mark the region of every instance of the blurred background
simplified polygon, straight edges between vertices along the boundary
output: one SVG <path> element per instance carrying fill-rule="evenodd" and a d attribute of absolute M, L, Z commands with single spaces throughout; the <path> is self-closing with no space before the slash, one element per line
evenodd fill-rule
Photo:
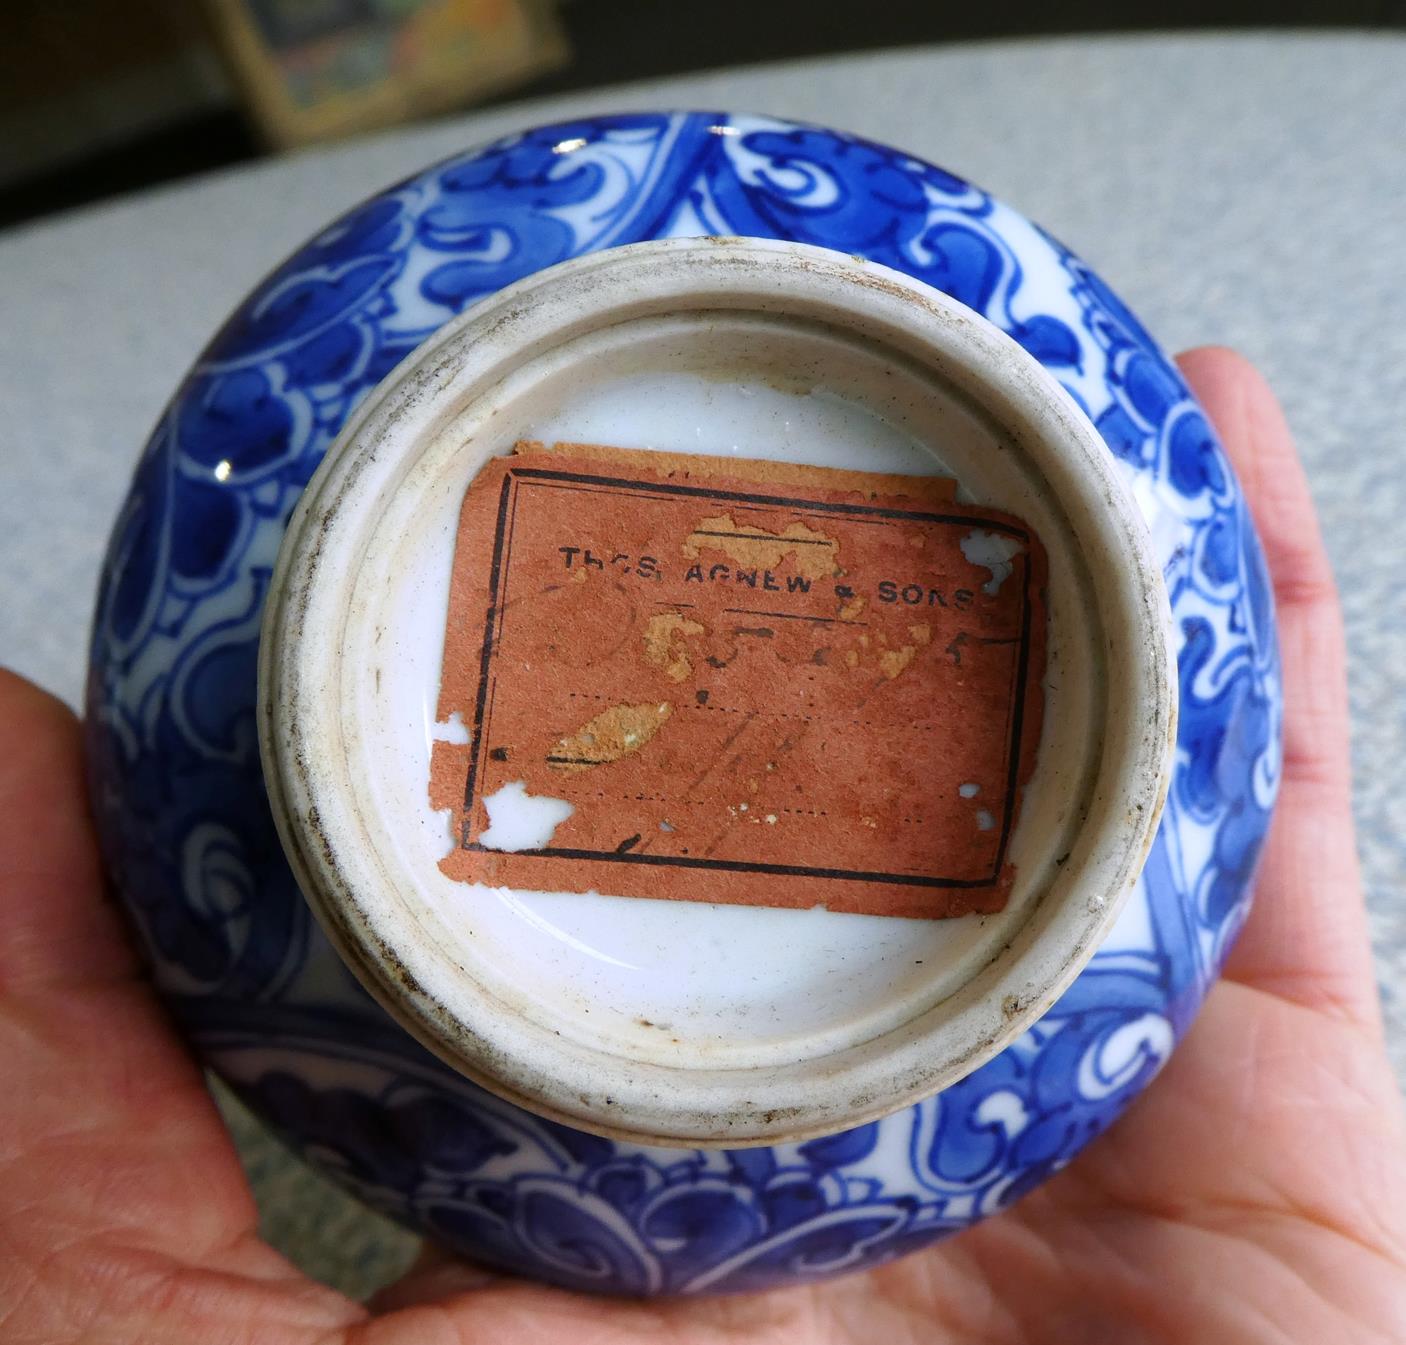
<path fill-rule="evenodd" d="M 1102 0 L 957 6 L 926 0 L 886 0 L 860 7 L 803 0 L 711 0 L 705 5 L 651 0 L 7 0 L 0 9 L 0 226 L 274 152 L 474 105 L 725 65 L 952 40 L 1138 29 L 1341 27 L 1406 29 L 1406 0 L 1156 0 L 1134 7 Z"/>

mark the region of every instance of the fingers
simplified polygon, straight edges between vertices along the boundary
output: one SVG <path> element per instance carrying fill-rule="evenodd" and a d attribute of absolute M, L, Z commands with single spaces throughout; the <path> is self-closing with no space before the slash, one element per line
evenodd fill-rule
<path fill-rule="evenodd" d="M 0 669 L 0 855 L 0 908 L 4 913 L 4 938 L 0 940 L 0 998 L 21 994 L 48 984 L 118 977 L 131 973 L 135 962 L 117 915 L 103 899 L 99 861 L 86 804 L 79 724 L 71 712 L 58 701 L 12 673 Z"/>
<path fill-rule="evenodd" d="M 459 1258 L 432 1243 L 425 1243 L 411 1268 L 403 1276 L 374 1295 L 368 1305 L 374 1313 L 383 1314 L 401 1309 L 442 1302 L 454 1296 L 475 1292 L 501 1281 L 503 1277 Z"/>
<path fill-rule="evenodd" d="M 0 952 L 0 1153 L 7 1177 L 0 1185 L 0 1267 L 0 1301 L 7 1283 L 47 1284 L 58 1304 L 69 1289 L 61 1273 L 70 1250 L 100 1243 L 117 1258 L 125 1247 L 206 1251 L 233 1227 L 241 1234 L 255 1219 L 237 1164 L 193 1063 L 186 1057 L 136 972 L 136 961 L 115 910 L 104 900 L 98 857 L 86 806 L 79 727 L 68 709 L 19 677 L 0 670 L 0 908 L 4 921 Z M 36 1330 L 34 1339 L 59 1339 Z"/>
<path fill-rule="evenodd" d="M 1284 752 L 1281 794 L 1258 877 L 1254 907 L 1226 966 L 1226 976 L 1313 1008 L 1342 1014 L 1377 1031 L 1380 1020 L 1353 832 L 1344 636 L 1336 589 L 1306 481 L 1281 409 L 1263 378 L 1243 358 L 1227 350 L 1206 347 L 1183 354 L 1178 363 L 1217 430 L 1241 480 L 1263 546 L 1274 589 L 1284 682 Z"/>

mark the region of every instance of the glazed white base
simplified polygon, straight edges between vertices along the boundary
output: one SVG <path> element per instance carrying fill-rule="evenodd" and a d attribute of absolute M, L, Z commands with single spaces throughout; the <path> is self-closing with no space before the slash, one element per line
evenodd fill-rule
<path fill-rule="evenodd" d="M 487 421 L 469 420 L 447 432 L 466 446 L 447 483 L 415 507 L 413 527 L 388 519 L 378 532 L 393 548 L 386 581 L 367 579 L 366 627 L 348 632 L 348 646 L 361 647 L 371 627 L 385 632 L 355 686 L 355 718 L 366 727 L 364 774 L 376 808 L 400 839 L 401 861 L 416 885 L 426 935 L 505 1003 L 549 1029 L 636 1060 L 757 1067 L 863 1041 L 936 1005 L 995 956 L 1025 920 L 1053 857 L 1070 850 L 1074 817 L 1065 806 L 1092 767 L 1099 737 L 1087 731 L 1100 681 L 1086 647 L 1078 578 L 1048 503 L 1014 472 L 998 433 L 948 389 L 832 331 L 723 315 L 640 324 L 561 358 L 559 370 L 543 376 L 526 372 L 494 400 Z M 1017 512 L 1045 535 L 1051 558 L 1051 630 L 1044 740 L 1011 850 L 1018 878 L 1004 912 L 935 921 L 617 897 L 607 894 L 540 893 L 462 884 L 441 875 L 436 863 L 453 843 L 447 813 L 432 812 L 426 796 L 431 741 L 462 736 L 462 726 L 434 723 L 455 531 L 463 493 L 486 453 L 506 453 L 521 438 L 779 460 L 869 471 L 958 477 L 963 498 Z M 506 811 L 505 837 L 536 820 L 506 798 L 495 812 Z M 1072 662 L 1096 675 L 1063 676 Z"/>
<path fill-rule="evenodd" d="M 445 328 L 362 405 L 305 491 L 282 550 L 261 638 L 261 743 L 273 810 L 301 885 L 345 957 L 398 1020 L 463 1072 L 511 1100 L 580 1127 L 662 1143 L 733 1145 L 836 1132 L 935 1092 L 992 1056 L 1031 1025 L 1078 973 L 1128 896 L 1159 817 L 1171 760 L 1176 698 L 1165 593 L 1144 529 L 1094 429 L 1032 357 L 968 309 L 885 268 L 820 249 L 750 240 L 670 240 L 583 257 L 504 290 Z M 1006 910 L 993 918 L 921 922 L 580 895 L 499 892 L 450 883 L 436 868 L 449 843 L 446 820 L 425 803 L 432 738 L 464 727 L 433 722 L 454 531 L 465 489 L 484 463 L 524 437 L 606 438 L 621 446 L 723 452 L 913 472 L 951 471 L 969 497 L 1017 514 L 1042 537 L 1048 557 L 1045 733 L 1008 856 L 1019 874 Z"/>

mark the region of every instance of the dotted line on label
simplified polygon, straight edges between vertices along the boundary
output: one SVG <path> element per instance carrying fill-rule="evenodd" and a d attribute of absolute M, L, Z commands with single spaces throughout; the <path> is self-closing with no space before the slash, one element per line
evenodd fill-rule
<path fill-rule="evenodd" d="M 592 791 L 598 799 L 615 798 L 623 800 L 644 801 L 685 806 L 712 807 L 720 802 L 715 799 L 694 799 L 644 794 L 609 794 L 605 790 Z M 755 804 L 756 816 L 763 816 L 768 812 L 813 817 L 829 817 L 828 811 L 823 809 L 806 809 Z M 783 717 L 803 719 L 809 722 L 812 716 L 783 712 L 753 712 L 731 707 L 693 705 L 697 709 L 716 709 L 731 713 L 770 713 Z M 567 692 L 569 699 L 588 698 L 596 700 L 615 700 L 600 693 Z M 905 816 L 900 820 L 906 825 L 926 825 L 926 818 Z M 868 727 L 875 721 L 848 721 Z"/>
<path fill-rule="evenodd" d="M 644 801 L 685 806 L 714 807 L 720 804 L 719 799 L 694 799 L 638 793 L 633 795 L 627 793 L 613 794 L 603 790 L 590 791 L 599 799 L 611 798 L 627 801 Z M 771 806 L 759 803 L 749 803 L 749 814 L 754 817 L 764 817 L 767 813 L 829 818 L 829 811 L 822 809 L 807 809 L 782 806 Z M 903 824 L 922 825 L 926 823 L 926 819 L 919 817 L 902 817 Z"/>
<path fill-rule="evenodd" d="M 816 721 L 817 716 L 796 712 L 736 707 L 708 704 L 699 704 L 695 702 L 684 702 L 682 708 L 758 716 L 797 719 L 808 723 Z M 850 725 L 868 728 L 876 727 L 892 729 L 896 727 L 891 720 L 879 721 L 850 719 L 844 722 Z M 619 698 L 596 693 L 567 692 L 568 697 L 573 699 L 584 698 L 617 703 Z M 936 728 L 941 727 L 941 721 L 905 721 L 903 727 L 909 729 Z"/>

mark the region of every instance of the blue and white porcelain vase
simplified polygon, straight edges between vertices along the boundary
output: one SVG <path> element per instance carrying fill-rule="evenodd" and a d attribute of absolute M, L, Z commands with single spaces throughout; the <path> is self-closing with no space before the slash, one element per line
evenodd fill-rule
<path fill-rule="evenodd" d="M 711 114 L 639 114 L 545 127 L 454 158 L 385 191 L 331 224 L 259 285 L 197 360 L 150 439 L 110 545 L 98 601 L 87 702 L 93 793 L 107 864 L 168 1006 L 195 1051 L 306 1158 L 371 1205 L 477 1261 L 583 1291 L 636 1294 L 740 1291 L 834 1275 L 879 1264 L 996 1214 L 1069 1162 L 1149 1083 L 1191 1021 L 1247 912 L 1250 881 L 1278 787 L 1281 696 L 1270 592 L 1248 511 L 1217 439 L 1175 368 L 1117 297 L 1068 250 L 982 191 L 906 154 L 818 128 Z M 868 266 L 875 304 L 923 300 L 953 330 L 974 313 L 977 352 L 1009 350 L 1012 385 L 1043 378 L 1041 398 L 1127 501 L 1170 611 L 1175 740 L 1166 750 L 1165 807 L 1146 848 L 1130 819 L 1136 879 L 1064 976 L 1053 1004 L 1002 997 L 1009 1033 L 918 1099 L 853 1112 L 860 1124 L 758 1125 L 730 1145 L 721 1130 L 692 1144 L 652 1142 L 628 1116 L 618 1123 L 475 1071 L 323 929 L 327 900 L 301 891 L 279 835 L 300 824 L 260 762 L 260 728 L 260 638 L 267 607 L 287 602 L 280 546 L 323 456 L 367 440 L 403 372 L 446 350 L 468 363 L 489 346 L 493 297 L 517 281 L 545 314 L 606 249 L 707 236 L 745 240 L 740 251 L 847 283 Z M 620 255 L 693 259 L 698 247 Z M 573 437 L 601 435 L 588 415 Z"/>

